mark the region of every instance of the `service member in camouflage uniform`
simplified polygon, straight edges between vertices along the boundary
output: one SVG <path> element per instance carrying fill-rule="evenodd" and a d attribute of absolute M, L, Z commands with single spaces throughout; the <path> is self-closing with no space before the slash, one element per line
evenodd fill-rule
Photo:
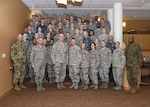
<path fill-rule="evenodd" d="M 27 34 L 25 32 L 23 35 L 22 46 L 23 44 L 25 51 L 26 56 L 27 55 L 28 45 L 29 47 L 29 42 L 27 40 Z M 29 72 L 28 65 L 26 65 L 25 70 L 25 74 L 27 78 L 29 74 Z"/>
<path fill-rule="evenodd" d="M 46 48 L 43 44 L 43 38 L 41 37 L 39 37 L 38 42 L 38 44 L 32 47 L 32 50 L 30 55 L 30 59 L 32 66 L 32 67 L 34 70 L 35 80 L 36 84 L 37 88 L 36 86 L 37 91 L 41 91 L 46 89 L 42 86 L 43 79 L 45 74 L 45 70 L 46 62 L 47 52 Z"/>
<path fill-rule="evenodd" d="M 55 78 L 54 65 L 51 58 L 51 54 L 53 43 L 54 45 L 54 41 L 52 38 L 50 41 L 50 46 L 47 47 L 47 70 L 49 79 L 49 83 L 55 83 Z"/>
<path fill-rule="evenodd" d="M 120 47 L 120 42 L 115 42 L 115 48 L 117 48 L 113 51 L 112 60 L 113 73 L 113 77 L 116 84 L 116 87 L 113 87 L 114 90 L 121 90 L 122 88 L 122 80 L 123 76 L 122 78 L 124 66 L 126 62 L 126 61 L 125 57 L 124 52 Z"/>
<path fill-rule="evenodd" d="M 22 34 L 18 34 L 17 38 L 17 42 L 14 43 L 11 48 L 11 58 L 13 62 L 14 69 L 13 82 L 15 86 L 14 87 L 15 90 L 21 90 L 21 88 L 27 88 L 27 87 L 23 85 L 23 83 L 25 75 L 26 58 L 26 54 L 25 49 L 22 44 L 22 40 L 23 40 Z M 19 87 L 18 85 L 19 82 Z"/>
<path fill-rule="evenodd" d="M 89 52 L 90 56 L 90 77 L 93 84 L 90 86 L 91 88 L 98 89 L 98 70 L 100 62 L 99 54 L 97 50 L 96 49 L 96 45 L 93 41 L 91 44 L 91 49 L 93 49 Z"/>
<path fill-rule="evenodd" d="M 30 57 L 32 49 L 33 46 L 37 44 L 36 40 L 34 38 L 32 41 L 32 44 L 29 44 L 27 52 L 27 61 L 29 73 L 30 81 L 31 83 L 35 83 L 35 80 L 34 71 L 32 67 L 31 60 L 30 62 Z"/>
<path fill-rule="evenodd" d="M 80 31 L 77 27 L 75 31 L 75 35 L 74 38 L 76 39 L 76 43 L 79 47 L 83 41 L 83 36 L 84 35 L 80 34 Z"/>
<path fill-rule="evenodd" d="M 80 46 L 79 48 L 76 44 L 76 42 L 75 38 L 72 38 L 71 43 L 72 46 L 69 48 L 69 75 L 73 84 L 71 84 L 73 85 L 69 87 L 71 88 L 78 89 L 78 84 L 80 80 L 79 72 L 80 70 L 81 59 L 82 55 L 81 57 L 81 51 Z"/>
<path fill-rule="evenodd" d="M 80 87 L 84 89 L 88 89 L 89 79 L 89 54 L 87 50 L 86 49 L 86 44 L 84 43 L 81 44 L 81 49 L 82 59 L 80 69 L 81 67 L 80 71 L 80 75 L 82 84 Z"/>
<path fill-rule="evenodd" d="M 100 88 L 104 88 L 104 89 L 108 88 L 109 76 L 109 68 L 111 65 L 112 58 L 112 54 L 110 49 L 106 47 L 106 42 L 103 40 L 101 43 L 101 48 L 99 52 L 100 58 L 100 65 L 99 72 L 101 80 L 103 83 L 101 87 L 100 85 Z"/>
<path fill-rule="evenodd" d="M 131 36 L 129 38 L 129 44 L 126 48 L 125 54 L 126 58 L 126 63 L 127 73 L 127 77 L 130 88 L 131 94 L 137 93 L 136 92 L 137 82 L 137 78 L 139 71 L 140 66 L 142 62 L 143 57 L 142 56 L 142 51 L 139 45 L 134 42 L 134 38 L 135 37 Z"/>
<path fill-rule="evenodd" d="M 68 63 L 68 47 L 67 43 L 64 42 L 64 36 L 61 32 L 59 35 L 59 40 L 56 42 L 54 44 L 52 48 L 51 56 L 54 66 L 55 73 L 56 77 L 57 88 L 60 89 L 65 89 L 67 88 L 63 85 L 66 75 L 66 66 Z"/>

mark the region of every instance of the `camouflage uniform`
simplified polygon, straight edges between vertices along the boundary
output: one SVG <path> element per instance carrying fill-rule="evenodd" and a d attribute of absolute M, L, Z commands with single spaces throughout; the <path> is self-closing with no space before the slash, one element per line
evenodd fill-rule
<path fill-rule="evenodd" d="M 33 45 L 31 43 L 28 47 L 27 53 L 27 57 L 28 67 L 29 72 L 30 82 L 33 83 L 35 82 L 34 73 L 34 71 L 32 67 L 30 59 L 30 55 L 32 50 Z"/>
<path fill-rule="evenodd" d="M 21 85 L 23 83 L 25 75 L 25 71 L 26 59 L 26 53 L 24 48 L 22 44 L 23 43 L 16 42 L 12 45 L 11 50 L 11 58 L 13 62 L 14 66 L 15 64 L 19 65 L 16 67 L 15 65 L 14 68 L 13 83 L 16 84 L 18 84 L 18 81 Z"/>
<path fill-rule="evenodd" d="M 96 47 L 96 50 L 99 52 L 101 48 L 100 44 L 99 43 Z"/>
<path fill-rule="evenodd" d="M 100 60 L 100 65 L 99 72 L 101 80 L 103 82 L 103 86 L 102 84 L 101 88 L 107 88 L 108 87 L 109 77 L 109 68 L 111 65 L 112 57 L 111 50 L 109 48 L 105 47 L 103 48 L 101 48 L 100 52 L 99 50 Z"/>
<path fill-rule="evenodd" d="M 71 29 L 70 26 L 65 26 L 67 25 L 63 26 L 63 29 L 64 33 L 69 32 L 70 32 Z"/>
<path fill-rule="evenodd" d="M 90 30 L 94 30 L 96 27 L 94 23 L 89 23 L 88 26 L 89 31 Z"/>
<path fill-rule="evenodd" d="M 32 47 L 32 50 L 30 54 L 30 58 L 31 64 L 35 66 L 34 69 L 35 81 L 38 89 L 40 87 L 42 89 L 43 89 L 42 85 L 42 81 L 44 77 L 45 73 L 46 59 L 47 55 L 47 51 L 45 46 L 41 46 L 41 47 L 38 45 L 36 45 Z"/>
<path fill-rule="evenodd" d="M 85 85 L 89 84 L 89 71 L 88 73 L 89 67 L 89 55 L 88 51 L 84 50 L 81 51 L 82 57 L 82 59 L 80 69 L 81 67 L 80 74 L 81 80 L 84 85 L 87 84 Z"/>
<path fill-rule="evenodd" d="M 70 29 L 70 34 L 73 38 L 75 35 L 75 29 Z"/>
<path fill-rule="evenodd" d="M 90 36 L 90 38 L 92 41 L 93 43 L 96 38 L 97 38 L 94 34 L 93 36 Z"/>
<path fill-rule="evenodd" d="M 71 41 L 72 37 L 68 38 L 66 38 L 65 42 L 67 43 L 68 47 L 72 46 L 71 45 Z M 68 48 L 68 49 L 69 49 L 69 48 Z"/>
<path fill-rule="evenodd" d="M 141 49 L 139 45 L 135 43 L 131 43 L 133 44 L 128 45 L 126 48 L 125 54 L 126 58 L 127 75 L 127 79 L 128 79 L 129 86 L 134 87 L 138 86 L 137 85 L 137 78 L 139 71 L 139 67 L 137 66 L 141 65 L 143 57 L 142 58 L 142 53 Z"/>
<path fill-rule="evenodd" d="M 97 37 L 102 34 L 102 32 L 100 28 L 96 28 L 94 31 L 96 37 Z"/>
<path fill-rule="evenodd" d="M 81 34 L 77 35 L 75 35 L 75 38 L 77 42 L 77 45 L 80 46 L 82 44 L 83 40 L 83 35 Z"/>
<path fill-rule="evenodd" d="M 106 29 L 106 33 L 109 34 L 111 30 L 110 22 L 107 20 L 104 21 L 105 24 L 101 26 L 101 28 L 105 28 Z"/>
<path fill-rule="evenodd" d="M 104 40 L 107 44 L 108 40 L 108 35 L 106 34 L 102 34 L 98 36 L 98 38 L 100 42 L 100 43 Z"/>
<path fill-rule="evenodd" d="M 54 42 L 57 42 L 59 37 L 59 34 L 58 33 L 55 37 L 54 35 Z"/>
<path fill-rule="evenodd" d="M 80 80 L 80 79 L 79 73 L 80 69 L 76 67 L 79 66 L 80 66 L 81 62 L 81 57 L 82 59 L 81 52 L 80 48 L 76 45 L 72 46 L 69 48 L 69 75 L 74 85 L 75 83 L 76 87 L 75 89 L 78 89 L 78 84 Z"/>
<path fill-rule="evenodd" d="M 55 42 L 52 48 L 51 56 L 53 63 L 55 63 L 54 67 L 56 79 L 56 83 L 60 83 L 64 82 L 66 75 L 66 65 L 68 62 L 68 47 L 67 43 L 63 42 L 62 43 L 58 41 L 56 42 Z"/>
<path fill-rule="evenodd" d="M 98 69 L 100 62 L 99 54 L 97 50 L 92 51 L 94 50 L 92 50 L 89 52 L 90 56 L 90 77 L 92 81 L 92 82 L 94 85 L 98 85 L 98 74 L 97 76 L 98 72 Z M 97 88 L 98 88 L 98 87 L 97 86 Z"/>
<path fill-rule="evenodd" d="M 51 81 L 51 78 L 53 83 L 55 79 L 54 65 L 52 61 L 51 56 L 52 46 L 48 46 L 47 49 L 47 68 L 48 76 Z"/>
<path fill-rule="evenodd" d="M 25 54 L 27 55 L 28 47 L 28 41 L 24 41 L 23 39 L 22 44 L 23 45 L 25 50 Z M 28 65 L 26 65 L 25 68 L 25 75 L 27 76 L 29 72 Z"/>
<path fill-rule="evenodd" d="M 115 49 L 113 52 L 112 59 L 113 75 L 114 79 L 117 86 L 122 86 L 122 80 L 123 76 L 122 78 L 123 73 L 123 69 L 126 62 L 125 56 L 123 50 L 121 48 L 117 48 L 119 49 Z"/>
<path fill-rule="evenodd" d="M 106 47 L 108 47 L 111 51 L 113 54 L 113 50 L 115 49 L 115 42 L 111 41 L 108 41 L 106 45 Z M 109 69 L 109 81 L 113 81 L 114 80 L 113 76 L 113 72 L 112 63 L 111 66 Z"/>

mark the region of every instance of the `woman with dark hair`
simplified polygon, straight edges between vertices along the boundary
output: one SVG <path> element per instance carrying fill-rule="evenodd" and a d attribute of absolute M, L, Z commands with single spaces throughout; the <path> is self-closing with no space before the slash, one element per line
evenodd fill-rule
<path fill-rule="evenodd" d="M 96 36 L 94 34 L 94 30 L 90 30 L 89 33 L 90 38 L 92 41 L 93 43 L 96 38 Z"/>

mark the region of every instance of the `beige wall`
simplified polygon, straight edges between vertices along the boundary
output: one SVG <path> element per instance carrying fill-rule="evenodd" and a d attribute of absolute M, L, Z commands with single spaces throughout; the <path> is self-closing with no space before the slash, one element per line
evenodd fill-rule
<path fill-rule="evenodd" d="M 148 34 L 150 33 L 150 20 L 124 20 L 125 23 L 126 21 L 126 27 L 125 27 L 122 29 L 126 32 L 132 30 L 136 30 L 138 34 L 139 33 L 143 33 Z M 147 30 L 143 32 L 142 30 L 144 29 Z"/>
<path fill-rule="evenodd" d="M 17 34 L 23 32 L 23 30 L 27 24 L 30 17 L 30 15 L 31 11 L 20 1 L 22 0 L 0 0 L 0 96 L 1 96 L 5 93 L 12 88 L 12 74 L 13 72 L 8 68 L 13 65 L 11 65 L 10 54 L 10 48 L 12 44 L 16 39 Z M 2 59 L 4 58 L 1 57 L 2 53 L 6 53 L 6 58 Z"/>

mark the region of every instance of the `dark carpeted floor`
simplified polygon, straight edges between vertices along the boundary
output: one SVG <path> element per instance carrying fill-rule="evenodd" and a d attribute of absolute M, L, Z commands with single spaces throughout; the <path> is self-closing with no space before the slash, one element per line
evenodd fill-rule
<path fill-rule="evenodd" d="M 44 83 L 44 88 L 45 86 L 46 90 L 41 92 L 37 92 L 35 89 L 35 84 L 31 84 L 30 85 L 29 80 L 25 80 L 25 85 L 29 86 L 28 87 L 27 89 L 24 89 L 20 91 L 15 91 L 15 90 L 0 101 L 0 107 L 150 107 L 150 86 L 148 85 L 141 85 L 141 87 L 137 94 L 131 95 L 126 91 L 115 91 L 111 88 L 114 86 L 114 83 L 112 82 L 109 83 L 110 88 L 103 90 L 105 89 L 92 90 L 94 89 L 82 90 L 83 89 L 75 90 L 71 89 L 61 90 L 61 91 L 56 89 L 56 84 L 51 85 L 47 83 Z M 150 77 L 144 77 L 141 79 L 145 82 L 146 82 L 150 83 Z M 70 81 L 66 81 L 65 84 L 68 88 L 71 84 L 71 82 Z"/>

